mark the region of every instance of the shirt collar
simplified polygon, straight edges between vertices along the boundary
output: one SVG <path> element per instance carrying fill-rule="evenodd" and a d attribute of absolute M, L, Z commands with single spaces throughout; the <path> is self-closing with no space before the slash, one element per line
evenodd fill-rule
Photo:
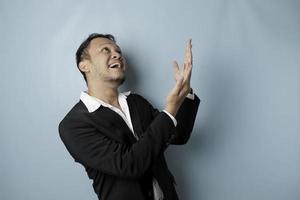
<path fill-rule="evenodd" d="M 88 91 L 82 91 L 80 95 L 80 99 L 85 105 L 90 113 L 96 111 L 100 106 L 111 107 L 113 106 L 95 97 L 91 96 L 86 92 Z M 126 91 L 128 92 L 119 93 L 119 97 L 117 98 L 125 98 L 126 100 L 127 96 L 132 92 L 130 91 Z"/>

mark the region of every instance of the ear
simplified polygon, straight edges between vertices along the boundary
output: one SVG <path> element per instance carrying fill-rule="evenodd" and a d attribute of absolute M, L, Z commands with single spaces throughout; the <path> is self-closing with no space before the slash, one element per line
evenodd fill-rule
<path fill-rule="evenodd" d="M 88 60 L 82 60 L 79 64 L 79 69 L 83 72 L 89 72 L 90 68 L 89 70 Z"/>

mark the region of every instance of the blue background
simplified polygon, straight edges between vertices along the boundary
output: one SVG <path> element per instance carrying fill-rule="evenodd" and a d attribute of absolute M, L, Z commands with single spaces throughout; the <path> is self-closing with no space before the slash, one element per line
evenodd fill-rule
<path fill-rule="evenodd" d="M 295 0 L 205 0 L 182 1 L 177 0 L 145 1 L 138 0 L 118 1 L 75 1 L 1 0 L 0 5 L 0 75 L 0 87 L 1 91 L 0 118 L 1 135 L 0 146 L 0 200 L 41 200 L 66 199 L 79 200 L 84 199 L 97 200 L 83 166 L 75 163 L 61 142 L 58 133 L 58 123 L 78 100 L 80 92 L 86 89 L 85 83 L 75 64 L 75 52 L 81 42 L 92 32 L 111 33 L 115 36 L 129 63 L 128 79 L 122 89 L 142 94 L 158 108 L 163 109 L 167 93 L 174 84 L 172 62 L 175 59 L 182 63 L 185 43 L 188 38 L 193 38 L 194 65 L 192 83 L 194 90 L 202 100 L 191 139 L 186 146 L 171 146 L 166 152 L 169 165 L 177 180 L 177 190 L 182 200 L 300 200 L 300 174 L 300 2 Z"/>

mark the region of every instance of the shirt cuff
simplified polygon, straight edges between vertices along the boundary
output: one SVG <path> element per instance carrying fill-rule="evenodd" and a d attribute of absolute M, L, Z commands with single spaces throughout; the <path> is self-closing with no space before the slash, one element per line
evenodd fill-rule
<path fill-rule="evenodd" d="M 193 92 L 193 94 L 189 93 L 188 93 L 186 97 L 187 98 L 193 100 L 194 100 L 195 96 Z"/>
<path fill-rule="evenodd" d="M 173 122 L 175 127 L 177 126 L 177 121 L 174 116 L 173 116 L 168 112 L 165 110 L 162 111 L 164 112 L 171 118 Z"/>

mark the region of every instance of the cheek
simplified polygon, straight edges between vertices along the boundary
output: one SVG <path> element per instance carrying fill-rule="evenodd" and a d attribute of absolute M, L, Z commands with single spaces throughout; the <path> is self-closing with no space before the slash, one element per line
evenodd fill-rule
<path fill-rule="evenodd" d="M 125 58 L 123 58 L 123 62 L 122 60 L 124 68 L 127 69 L 128 65 L 127 66 L 127 62 Z"/>
<path fill-rule="evenodd" d="M 101 58 L 103 59 L 100 58 L 96 60 L 95 60 L 94 64 L 96 68 L 101 69 L 106 69 L 108 65 L 108 63 L 107 59 Z"/>
<path fill-rule="evenodd" d="M 95 74 L 97 74 L 102 73 L 106 71 L 107 69 L 106 64 L 104 62 L 96 61 L 93 63 L 92 70 Z"/>

